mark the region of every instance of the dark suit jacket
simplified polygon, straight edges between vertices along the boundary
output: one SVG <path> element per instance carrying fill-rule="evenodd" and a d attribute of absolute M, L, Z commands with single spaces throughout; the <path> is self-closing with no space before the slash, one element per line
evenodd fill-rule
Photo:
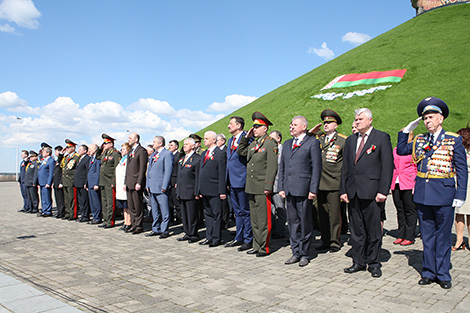
<path fill-rule="evenodd" d="M 58 159 L 55 163 L 55 165 L 53 175 L 53 182 L 54 188 L 58 188 L 59 185 L 62 184 L 62 171 L 61 162 L 63 158 L 63 154 L 59 154 Z"/>
<path fill-rule="evenodd" d="M 200 164 L 200 171 L 198 187 L 198 194 L 205 196 L 218 196 L 221 194 L 226 194 L 226 186 L 225 182 L 226 168 L 226 154 L 217 147 L 213 151 L 211 156 L 204 164 L 204 159 L 208 151 L 206 151 L 201 155 Z"/>
<path fill-rule="evenodd" d="M 129 152 L 128 157 L 128 162 L 126 172 L 125 184 L 129 190 L 134 190 L 136 184 L 140 184 L 142 189 L 146 188 L 145 187 L 146 179 L 146 174 L 148 158 L 148 154 L 146 149 L 139 144 L 133 152 Z"/>
<path fill-rule="evenodd" d="M 89 188 L 93 188 L 95 186 L 99 186 L 100 171 L 101 161 L 95 157 L 95 158 L 92 163 L 92 157 L 90 157 L 89 162 L 89 166 L 87 178 L 87 185 Z"/>
<path fill-rule="evenodd" d="M 177 173 L 178 173 L 176 185 L 177 185 L 176 190 L 177 197 L 183 200 L 189 200 L 194 199 L 198 195 L 197 190 L 197 186 L 199 175 L 201 156 L 195 153 L 183 164 L 184 158 L 183 156 L 177 163 L 178 169 Z"/>
<path fill-rule="evenodd" d="M 174 155 L 173 162 L 173 166 L 171 178 L 170 183 L 172 187 L 174 187 L 176 183 L 178 174 L 178 164 L 180 157 L 180 153 L 177 151 Z"/>
<path fill-rule="evenodd" d="M 281 160 L 278 173 L 279 177 L 279 191 L 285 191 L 286 195 L 290 195 L 300 197 L 307 197 L 309 192 L 317 194 L 322 170 L 322 159 L 319 141 L 313 137 L 305 136 L 300 143 L 300 147 L 292 149 L 293 139 L 289 139 L 284 143 L 281 156 Z"/>
<path fill-rule="evenodd" d="M 87 178 L 90 160 L 90 158 L 88 155 L 84 155 L 79 161 L 75 171 L 74 182 L 74 187 L 80 188 L 84 188 L 87 182 Z"/>
<path fill-rule="evenodd" d="M 227 156 L 227 185 L 229 185 L 233 188 L 245 188 L 246 183 L 247 165 L 247 161 L 246 156 L 242 156 L 237 153 L 239 143 L 242 137 L 246 135 L 246 131 L 243 131 L 238 140 L 237 145 L 238 146 L 231 150 L 233 140 L 233 136 L 228 140 L 227 147 L 228 147 L 226 152 Z"/>
<path fill-rule="evenodd" d="M 25 186 L 30 187 L 39 185 L 38 184 L 38 175 L 37 175 L 40 162 L 38 161 L 29 161 L 25 171 Z"/>
<path fill-rule="evenodd" d="M 23 183 L 25 182 L 25 173 L 26 167 L 28 163 L 28 161 L 26 160 L 22 160 L 20 166 L 20 172 L 18 178 L 18 182 Z"/>
<path fill-rule="evenodd" d="M 369 200 L 375 199 L 377 193 L 387 195 L 390 188 L 393 171 L 393 159 L 392 148 L 389 135 L 373 128 L 356 164 L 355 164 L 356 149 L 358 138 L 358 134 L 352 135 L 347 138 L 344 150 L 344 154 L 340 188 L 340 194 L 347 193 L 348 198 L 351 199 L 356 196 L 360 199 Z"/>

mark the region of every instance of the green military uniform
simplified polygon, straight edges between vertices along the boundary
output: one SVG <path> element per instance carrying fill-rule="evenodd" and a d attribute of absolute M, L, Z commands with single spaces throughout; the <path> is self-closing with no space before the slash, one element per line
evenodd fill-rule
<path fill-rule="evenodd" d="M 347 136 L 339 133 L 335 132 L 332 138 L 325 142 L 326 134 L 322 135 L 317 139 L 320 141 L 322 153 L 322 172 L 319 187 L 318 201 L 319 207 L 319 212 L 320 228 L 323 246 L 339 248 L 341 245 L 340 240 L 341 222 L 341 206 L 339 190 L 341 176 L 341 172 L 343 160 L 343 151 Z"/>
<path fill-rule="evenodd" d="M 64 156 L 61 161 L 60 165 L 62 169 L 62 182 L 64 194 L 64 201 L 65 213 L 64 218 L 70 220 L 78 218 L 78 206 L 75 188 L 74 187 L 74 177 L 76 168 L 80 157 L 75 151 L 73 154 L 69 154 Z M 66 138 L 66 147 L 74 147 L 77 145 L 71 141 Z"/>
<path fill-rule="evenodd" d="M 103 227 L 110 227 L 114 226 L 115 210 L 116 206 L 115 201 L 115 172 L 116 166 L 120 163 L 121 155 L 114 147 L 110 149 L 102 152 L 102 154 L 98 157 L 101 162 L 99 182 L 101 193 L 102 210 L 103 220 Z"/>
<path fill-rule="evenodd" d="M 336 252 L 341 246 L 340 238 L 341 226 L 341 204 L 339 191 L 340 187 L 341 173 L 343 161 L 343 151 L 346 141 L 346 136 L 335 131 L 328 138 L 326 134 L 317 135 L 317 139 L 319 140 L 322 152 L 322 172 L 319 187 L 318 197 L 319 223 L 323 248 L 333 249 Z M 335 123 L 339 125 L 343 122 L 338 114 L 332 110 L 326 109 L 321 113 L 321 117 L 324 123 Z"/>
<path fill-rule="evenodd" d="M 250 214 L 253 236 L 253 252 L 256 251 L 258 256 L 263 256 L 271 253 L 269 248 L 271 232 L 271 195 L 266 196 L 264 192 L 268 191 L 272 193 L 278 166 L 277 158 L 278 150 L 278 146 L 277 142 L 266 134 L 249 143 L 249 139 L 245 135 L 241 139 L 236 153 L 247 158 L 247 176 L 245 190 L 249 198 Z M 252 117 L 255 122 L 261 118 L 265 119 L 271 126 L 272 124 L 261 113 L 255 112 Z"/>

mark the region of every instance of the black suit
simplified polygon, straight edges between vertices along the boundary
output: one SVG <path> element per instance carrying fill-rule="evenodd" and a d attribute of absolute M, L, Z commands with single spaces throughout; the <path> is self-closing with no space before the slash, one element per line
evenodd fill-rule
<path fill-rule="evenodd" d="M 53 174 L 53 182 L 54 194 L 56 202 L 57 210 L 57 217 L 63 217 L 65 212 L 64 193 L 63 188 L 59 188 L 59 185 L 63 184 L 62 183 L 62 168 L 60 165 L 61 162 L 63 157 L 63 154 L 59 154 L 58 160 L 56 162 Z"/>
<path fill-rule="evenodd" d="M 90 160 L 90 157 L 87 155 L 85 155 L 79 159 L 78 164 L 75 171 L 74 180 L 74 187 L 76 187 L 79 207 L 79 211 L 81 216 L 81 220 L 88 220 L 89 218 L 90 211 L 88 193 L 84 186 L 87 184 L 87 178 Z"/>
<path fill-rule="evenodd" d="M 369 268 L 380 267 L 379 254 L 382 241 L 381 218 L 381 210 L 375 199 L 378 193 L 387 195 L 390 188 L 393 170 L 393 158 L 390 135 L 372 128 L 356 164 L 356 149 L 359 138 L 357 134 L 347 138 L 345 146 L 340 188 L 340 194 L 347 194 L 349 201 L 349 210 L 352 250 L 353 262 L 361 267 L 369 264 Z"/>
<path fill-rule="evenodd" d="M 181 215 L 183 225 L 183 229 L 187 236 L 194 240 L 199 239 L 197 226 L 198 222 L 198 209 L 196 197 L 197 185 L 199 174 L 201 156 L 195 153 L 193 153 L 184 164 L 184 157 L 177 161 L 177 169 L 176 194 L 180 201 Z"/>
<path fill-rule="evenodd" d="M 204 214 L 206 226 L 206 239 L 215 244 L 219 244 L 221 239 L 221 224 L 222 202 L 220 198 L 220 194 L 226 194 L 226 185 L 225 181 L 226 169 L 226 154 L 216 146 L 210 154 L 208 159 L 204 161 L 209 150 L 204 152 L 201 157 L 200 164 L 200 172 L 197 189 L 199 194 L 203 196 L 204 210 Z"/>
<path fill-rule="evenodd" d="M 173 162 L 172 175 L 171 175 L 169 192 L 170 192 L 169 202 L 170 214 L 170 222 L 175 221 L 173 220 L 180 221 L 181 221 L 180 205 L 178 199 L 177 201 L 176 189 L 175 187 L 177 179 L 178 171 L 178 163 L 180 158 L 180 154 L 177 150 L 174 155 Z"/>

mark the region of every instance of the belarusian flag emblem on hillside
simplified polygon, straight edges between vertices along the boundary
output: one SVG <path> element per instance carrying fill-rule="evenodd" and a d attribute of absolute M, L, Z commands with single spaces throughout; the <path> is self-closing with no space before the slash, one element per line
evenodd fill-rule
<path fill-rule="evenodd" d="M 396 70 L 387 71 L 379 72 L 373 72 L 358 74 L 350 74 L 338 76 L 324 87 L 321 90 L 332 88 L 336 88 L 349 87 L 364 84 L 368 85 L 375 84 L 395 82 L 395 83 L 400 82 L 407 70 L 405 69 L 400 69 Z"/>

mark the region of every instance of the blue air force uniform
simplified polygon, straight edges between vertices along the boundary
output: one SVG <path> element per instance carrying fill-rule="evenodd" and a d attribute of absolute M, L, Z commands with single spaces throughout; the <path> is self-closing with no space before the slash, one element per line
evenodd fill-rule
<path fill-rule="evenodd" d="M 432 281 L 443 282 L 449 282 L 448 288 L 450 288 L 451 277 L 449 272 L 450 268 L 451 246 L 451 232 L 454 216 L 454 209 L 453 205 L 455 199 L 465 201 L 468 175 L 465 150 L 462 143 L 462 139 L 459 135 L 442 130 L 434 135 L 427 133 L 417 135 L 413 142 L 407 143 L 408 133 L 398 132 L 397 154 L 401 155 L 412 154 L 418 169 L 413 199 L 417 206 L 420 228 L 423 244 L 423 259 L 422 280 L 426 278 Z M 448 109 L 444 102 L 438 98 L 430 97 L 423 100 L 418 107 L 418 112 L 420 116 L 428 112 L 438 112 L 447 117 Z M 445 288 L 441 283 L 441 287 Z"/>
<path fill-rule="evenodd" d="M 55 165 L 55 160 L 50 156 L 42 160 L 39 166 L 38 171 L 38 182 L 40 187 L 42 208 L 42 214 L 50 216 L 52 213 L 52 186 L 53 176 Z"/>

